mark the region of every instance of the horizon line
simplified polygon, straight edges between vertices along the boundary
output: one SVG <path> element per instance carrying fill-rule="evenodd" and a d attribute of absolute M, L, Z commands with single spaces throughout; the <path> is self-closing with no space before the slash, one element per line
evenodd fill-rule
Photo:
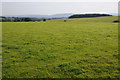
<path fill-rule="evenodd" d="M 42 15 L 49 16 L 53 15 L 66 14 L 111 14 L 111 15 L 115 14 L 119 15 L 119 13 L 105 13 L 99 12 L 93 13 L 95 12 L 91 13 L 93 12 L 88 13 L 90 12 L 86 13 L 62 13 L 50 14 L 23 14 L 19 15 L 21 14 L 17 15 L 3 15 L 3 14 L 0 16 L 25 16 L 29 15 L 27 16 L 32 15 Z"/>

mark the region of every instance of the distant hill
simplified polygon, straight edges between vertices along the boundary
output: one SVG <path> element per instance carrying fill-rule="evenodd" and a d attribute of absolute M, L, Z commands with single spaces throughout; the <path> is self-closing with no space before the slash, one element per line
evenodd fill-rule
<path fill-rule="evenodd" d="M 9 16 L 4 16 L 7 17 L 24 17 L 37 18 L 67 18 L 72 15 L 74 14 L 70 13 L 63 13 L 65 14 L 60 14 L 48 15 L 21 15 Z"/>
<path fill-rule="evenodd" d="M 64 14 L 57 14 L 49 16 L 50 17 L 52 18 L 53 16 L 55 18 L 66 17 L 66 18 L 74 14 L 70 13 L 66 13 Z"/>
<path fill-rule="evenodd" d="M 113 16 L 109 14 L 75 14 L 67 18 L 87 18 L 92 17 L 96 17 L 109 16 Z"/>
<path fill-rule="evenodd" d="M 120 16 L 120 14 L 116 13 L 111 13 L 112 16 Z"/>

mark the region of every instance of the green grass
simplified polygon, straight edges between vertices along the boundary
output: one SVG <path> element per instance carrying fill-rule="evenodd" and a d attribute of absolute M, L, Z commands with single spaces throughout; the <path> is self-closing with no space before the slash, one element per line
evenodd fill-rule
<path fill-rule="evenodd" d="M 63 22 L 63 20 L 52 20 L 45 22 L 3 22 L 3 40 L 2 44 L 3 54 L 3 66 L 2 70 L 3 74 L 3 78 L 119 78 L 118 55 L 118 23 L 111 22 L 117 19 L 117 17 L 99 17 L 97 18 L 90 18 L 72 19 L 68 19 L 67 22 Z"/>

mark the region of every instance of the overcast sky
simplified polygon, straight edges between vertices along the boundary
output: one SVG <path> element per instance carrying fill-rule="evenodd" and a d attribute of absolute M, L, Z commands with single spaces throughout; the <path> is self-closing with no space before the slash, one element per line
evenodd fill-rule
<path fill-rule="evenodd" d="M 120 1 L 120 0 L 0 0 L 3 2 L 116 2 Z"/>
<path fill-rule="evenodd" d="M 107 0 L 105 1 L 107 2 L 100 1 L 96 2 L 98 1 L 94 2 L 95 1 L 91 2 L 81 2 L 83 1 L 79 2 L 72 2 L 73 0 L 70 0 L 71 2 L 35 2 L 37 0 L 34 0 L 34 2 L 7 2 L 9 0 L 4 0 L 6 1 L 2 2 L 2 14 L 5 15 L 49 15 L 53 14 L 66 13 L 72 13 L 76 14 L 85 13 L 117 13 L 118 11 L 118 4 L 117 0 L 112 2 L 112 0 L 108 0 L 110 1 L 108 3 Z M 10 0 L 13 1 L 15 0 Z M 31 1 L 33 0 L 28 0 Z M 43 0 L 45 1 L 47 0 Z M 65 1 L 67 0 L 63 0 Z"/>

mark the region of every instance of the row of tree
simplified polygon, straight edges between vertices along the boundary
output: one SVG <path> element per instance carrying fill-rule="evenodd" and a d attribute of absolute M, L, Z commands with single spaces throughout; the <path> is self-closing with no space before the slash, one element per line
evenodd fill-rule
<path fill-rule="evenodd" d="M 23 22 L 36 21 L 44 21 L 54 19 L 63 19 L 61 18 L 37 18 L 25 17 L 8 17 L 0 16 L 0 22 Z"/>
<path fill-rule="evenodd" d="M 105 14 L 76 14 L 69 17 L 70 18 L 85 18 L 94 17 L 98 17 L 107 16 L 111 16 L 113 15 Z"/>
<path fill-rule="evenodd" d="M 44 18 L 40 18 L 39 20 L 39 18 L 35 18 L 23 17 L 0 17 L 0 22 L 23 22 L 36 21 L 40 21 L 44 20 L 45 22 L 45 19 Z"/>

